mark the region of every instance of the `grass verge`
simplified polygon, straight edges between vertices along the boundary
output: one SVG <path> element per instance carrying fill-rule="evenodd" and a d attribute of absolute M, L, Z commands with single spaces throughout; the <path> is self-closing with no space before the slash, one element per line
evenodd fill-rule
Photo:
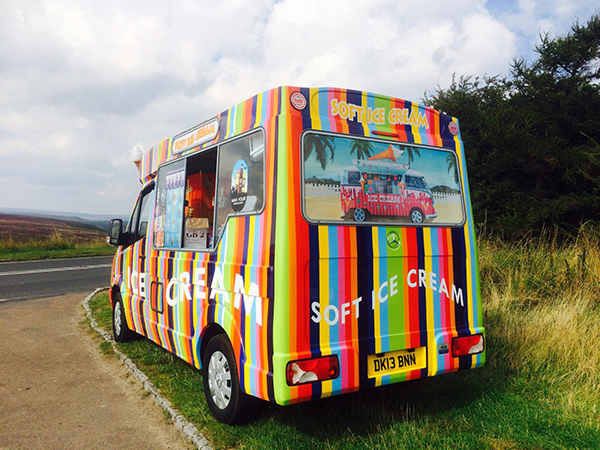
<path fill-rule="evenodd" d="M 200 429 L 217 449 L 394 449 L 403 448 L 528 449 L 597 448 L 600 441 L 600 348 L 596 345 L 600 324 L 600 301 L 596 292 L 600 281 L 600 252 L 596 244 L 600 237 L 597 230 L 582 230 L 577 240 L 569 245 L 560 245 L 550 237 L 513 244 L 487 238 L 480 241 L 480 266 L 488 352 L 487 365 L 481 369 L 415 381 L 288 407 L 269 406 L 252 423 L 231 428 L 216 422 L 209 412 L 203 396 L 201 375 L 197 370 L 145 339 L 117 345 L 152 381 L 180 412 Z M 107 293 L 100 293 L 89 302 L 98 324 L 108 330 L 111 326 L 110 306 Z"/>
<path fill-rule="evenodd" d="M 49 259 L 82 257 L 93 256 L 107 256 L 115 254 L 115 247 L 108 245 L 103 239 L 79 242 L 67 239 L 57 234 L 49 238 L 37 239 L 33 238 L 25 241 L 18 241 L 11 238 L 6 238 L 0 239 L 0 261 L 19 261 Z"/>

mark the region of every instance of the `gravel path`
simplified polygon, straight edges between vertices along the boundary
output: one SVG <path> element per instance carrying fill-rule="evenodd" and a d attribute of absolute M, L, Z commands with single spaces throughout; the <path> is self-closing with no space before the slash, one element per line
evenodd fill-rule
<path fill-rule="evenodd" d="M 84 312 L 81 304 L 87 293 L 57 297 L 0 304 L 0 449 L 104 449 L 108 448 L 131 449 L 192 449 L 197 447 L 186 441 L 157 404 L 153 396 L 148 394 L 118 358 L 108 358 L 100 354 L 98 349 L 100 338 L 88 332 L 83 324 Z"/>

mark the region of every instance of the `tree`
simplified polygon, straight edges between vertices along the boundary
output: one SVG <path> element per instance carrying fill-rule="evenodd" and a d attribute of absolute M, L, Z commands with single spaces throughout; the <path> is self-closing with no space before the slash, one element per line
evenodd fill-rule
<path fill-rule="evenodd" d="M 550 225 L 565 227 L 576 226 L 582 221 L 600 219 L 600 120 L 600 16 L 594 15 L 585 26 L 575 23 L 567 35 L 553 38 L 548 34 L 541 36 L 541 43 L 535 48 L 539 58 L 531 63 L 521 59 L 513 61 L 509 78 L 493 77 L 476 78 L 466 77 L 454 78 L 448 90 L 439 89 L 426 97 L 426 103 L 459 118 L 464 138 L 474 211 L 477 223 L 486 220 L 489 229 L 514 236 Z"/>
<path fill-rule="evenodd" d="M 482 79 L 470 77 L 454 77 L 450 86 L 447 90 L 438 89 L 435 94 L 430 94 L 424 101 L 431 106 L 459 118 L 461 127 L 461 133 L 464 141 L 469 177 L 471 196 L 476 223 L 480 224 L 487 221 L 492 228 L 499 228 L 496 222 L 506 211 L 511 209 L 509 192 L 515 192 L 519 186 L 507 175 L 517 169 L 517 164 L 511 153 L 517 138 L 508 134 L 514 133 L 514 127 L 510 126 L 512 112 L 506 101 L 506 80 L 499 77 L 486 77 Z"/>

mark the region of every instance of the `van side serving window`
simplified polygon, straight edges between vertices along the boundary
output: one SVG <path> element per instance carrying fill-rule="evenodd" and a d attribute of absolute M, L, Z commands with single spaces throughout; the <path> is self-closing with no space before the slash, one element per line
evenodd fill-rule
<path fill-rule="evenodd" d="M 259 130 L 239 138 L 227 141 L 219 146 L 193 153 L 186 157 L 164 165 L 158 171 L 153 237 L 154 246 L 158 248 L 172 249 L 207 250 L 214 249 L 227 223 L 228 216 L 245 215 L 260 212 L 264 204 L 264 133 Z"/>
<path fill-rule="evenodd" d="M 261 211 L 264 204 L 264 134 L 260 131 L 225 143 L 219 147 L 218 178 L 218 187 L 216 201 L 216 221 L 215 232 L 218 239 L 223 230 L 228 216 L 239 214 L 247 214 Z"/>
<path fill-rule="evenodd" d="M 457 226 L 464 223 L 465 217 L 458 161 L 455 153 L 451 150 L 386 141 L 309 131 L 302 136 L 303 168 L 303 211 L 307 220 L 313 222 L 361 222 L 405 225 Z"/>

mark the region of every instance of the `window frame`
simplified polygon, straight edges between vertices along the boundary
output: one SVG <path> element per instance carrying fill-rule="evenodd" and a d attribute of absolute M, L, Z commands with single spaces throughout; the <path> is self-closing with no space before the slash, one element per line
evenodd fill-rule
<path fill-rule="evenodd" d="M 139 194 L 137 199 L 129 221 L 126 227 L 125 232 L 128 237 L 127 247 L 137 242 L 148 235 L 148 228 L 153 217 L 150 214 L 145 235 L 140 235 L 140 228 L 139 230 L 140 221 L 144 207 L 144 201 L 150 201 L 152 200 L 155 187 L 154 181 L 143 187 Z M 151 206 L 149 213 L 150 213 L 154 210 Z"/>
<path fill-rule="evenodd" d="M 222 238 L 223 232 L 216 236 L 217 232 L 218 204 L 217 198 L 220 185 L 221 155 L 222 147 L 241 139 L 245 138 L 255 133 L 260 133 L 263 138 L 264 151 L 261 158 L 262 164 L 262 203 L 259 209 L 248 211 L 244 211 L 229 213 L 225 216 L 223 223 L 223 230 L 227 225 L 230 218 L 234 217 L 259 215 L 264 212 L 266 205 L 266 166 L 267 136 L 265 129 L 262 127 L 257 127 L 237 135 L 233 136 L 214 145 L 199 149 L 191 149 L 185 152 L 178 154 L 177 157 L 160 165 L 157 170 L 154 183 L 158 187 L 160 176 L 170 165 L 183 162 L 183 170 L 187 179 L 189 159 L 207 152 L 214 151 L 216 160 L 215 167 L 215 185 L 214 198 L 215 200 L 213 222 L 211 229 L 213 240 L 212 247 L 207 243 L 207 247 L 203 249 L 186 247 L 184 243 L 185 225 L 185 217 L 182 217 L 181 238 L 179 247 L 164 247 L 157 246 L 154 237 L 155 228 L 152 229 L 152 249 L 159 251 L 178 251 L 193 252 L 214 253 L 217 249 Z M 153 210 L 154 212 L 157 207 L 158 198 L 155 194 L 155 200 Z M 185 191 L 184 193 L 184 212 L 185 210 Z M 152 220 L 156 220 L 156 211 L 155 216 Z"/>
<path fill-rule="evenodd" d="M 346 226 L 365 226 L 404 227 L 430 227 L 460 228 L 464 227 L 467 220 L 466 198 L 463 186 L 463 177 L 459 168 L 459 158 L 456 150 L 446 147 L 440 147 L 423 144 L 405 142 L 367 136 L 361 136 L 345 133 L 339 133 L 313 129 L 305 129 L 300 136 L 299 151 L 300 149 L 301 173 L 300 185 L 301 195 L 301 209 L 304 220 L 310 224 L 317 225 Z M 458 187 L 462 220 L 456 223 L 448 222 L 442 222 L 424 221 L 418 224 L 407 221 L 383 221 L 365 220 L 364 222 L 352 221 L 347 221 L 342 218 L 333 220 L 325 219 L 316 219 L 311 217 L 307 214 L 306 193 L 306 161 L 304 160 L 305 154 L 305 138 L 307 134 L 314 134 L 336 138 L 367 141 L 374 143 L 391 145 L 444 152 L 452 154 L 456 162 L 456 170 L 459 178 Z M 429 191 L 431 190 L 429 181 L 425 181 Z M 425 189 L 419 188 L 410 188 L 416 190 L 425 191 Z M 393 217 L 405 217 L 403 216 L 390 216 Z M 340 176 L 340 187 L 342 180 Z M 415 176 L 409 173 L 408 176 Z M 433 191 L 431 194 L 433 200 Z"/>
<path fill-rule="evenodd" d="M 217 175 L 215 185 L 215 218 L 214 222 L 216 225 L 218 216 L 217 198 L 217 194 L 219 186 L 219 178 L 221 167 L 221 147 L 245 138 L 257 132 L 262 133 L 264 146 L 264 152 L 262 158 L 262 205 L 258 210 L 242 212 L 244 211 L 230 213 L 225 216 L 222 229 L 225 229 L 230 217 L 239 217 L 244 216 L 259 215 L 263 213 L 266 205 L 266 163 L 265 159 L 266 155 L 266 149 L 267 145 L 266 132 L 263 127 L 257 127 L 252 129 L 221 142 L 217 146 Z M 214 249 L 216 249 L 222 237 L 223 233 L 219 233 L 218 239 L 214 243 Z M 214 224 L 212 228 L 216 228 Z"/>

